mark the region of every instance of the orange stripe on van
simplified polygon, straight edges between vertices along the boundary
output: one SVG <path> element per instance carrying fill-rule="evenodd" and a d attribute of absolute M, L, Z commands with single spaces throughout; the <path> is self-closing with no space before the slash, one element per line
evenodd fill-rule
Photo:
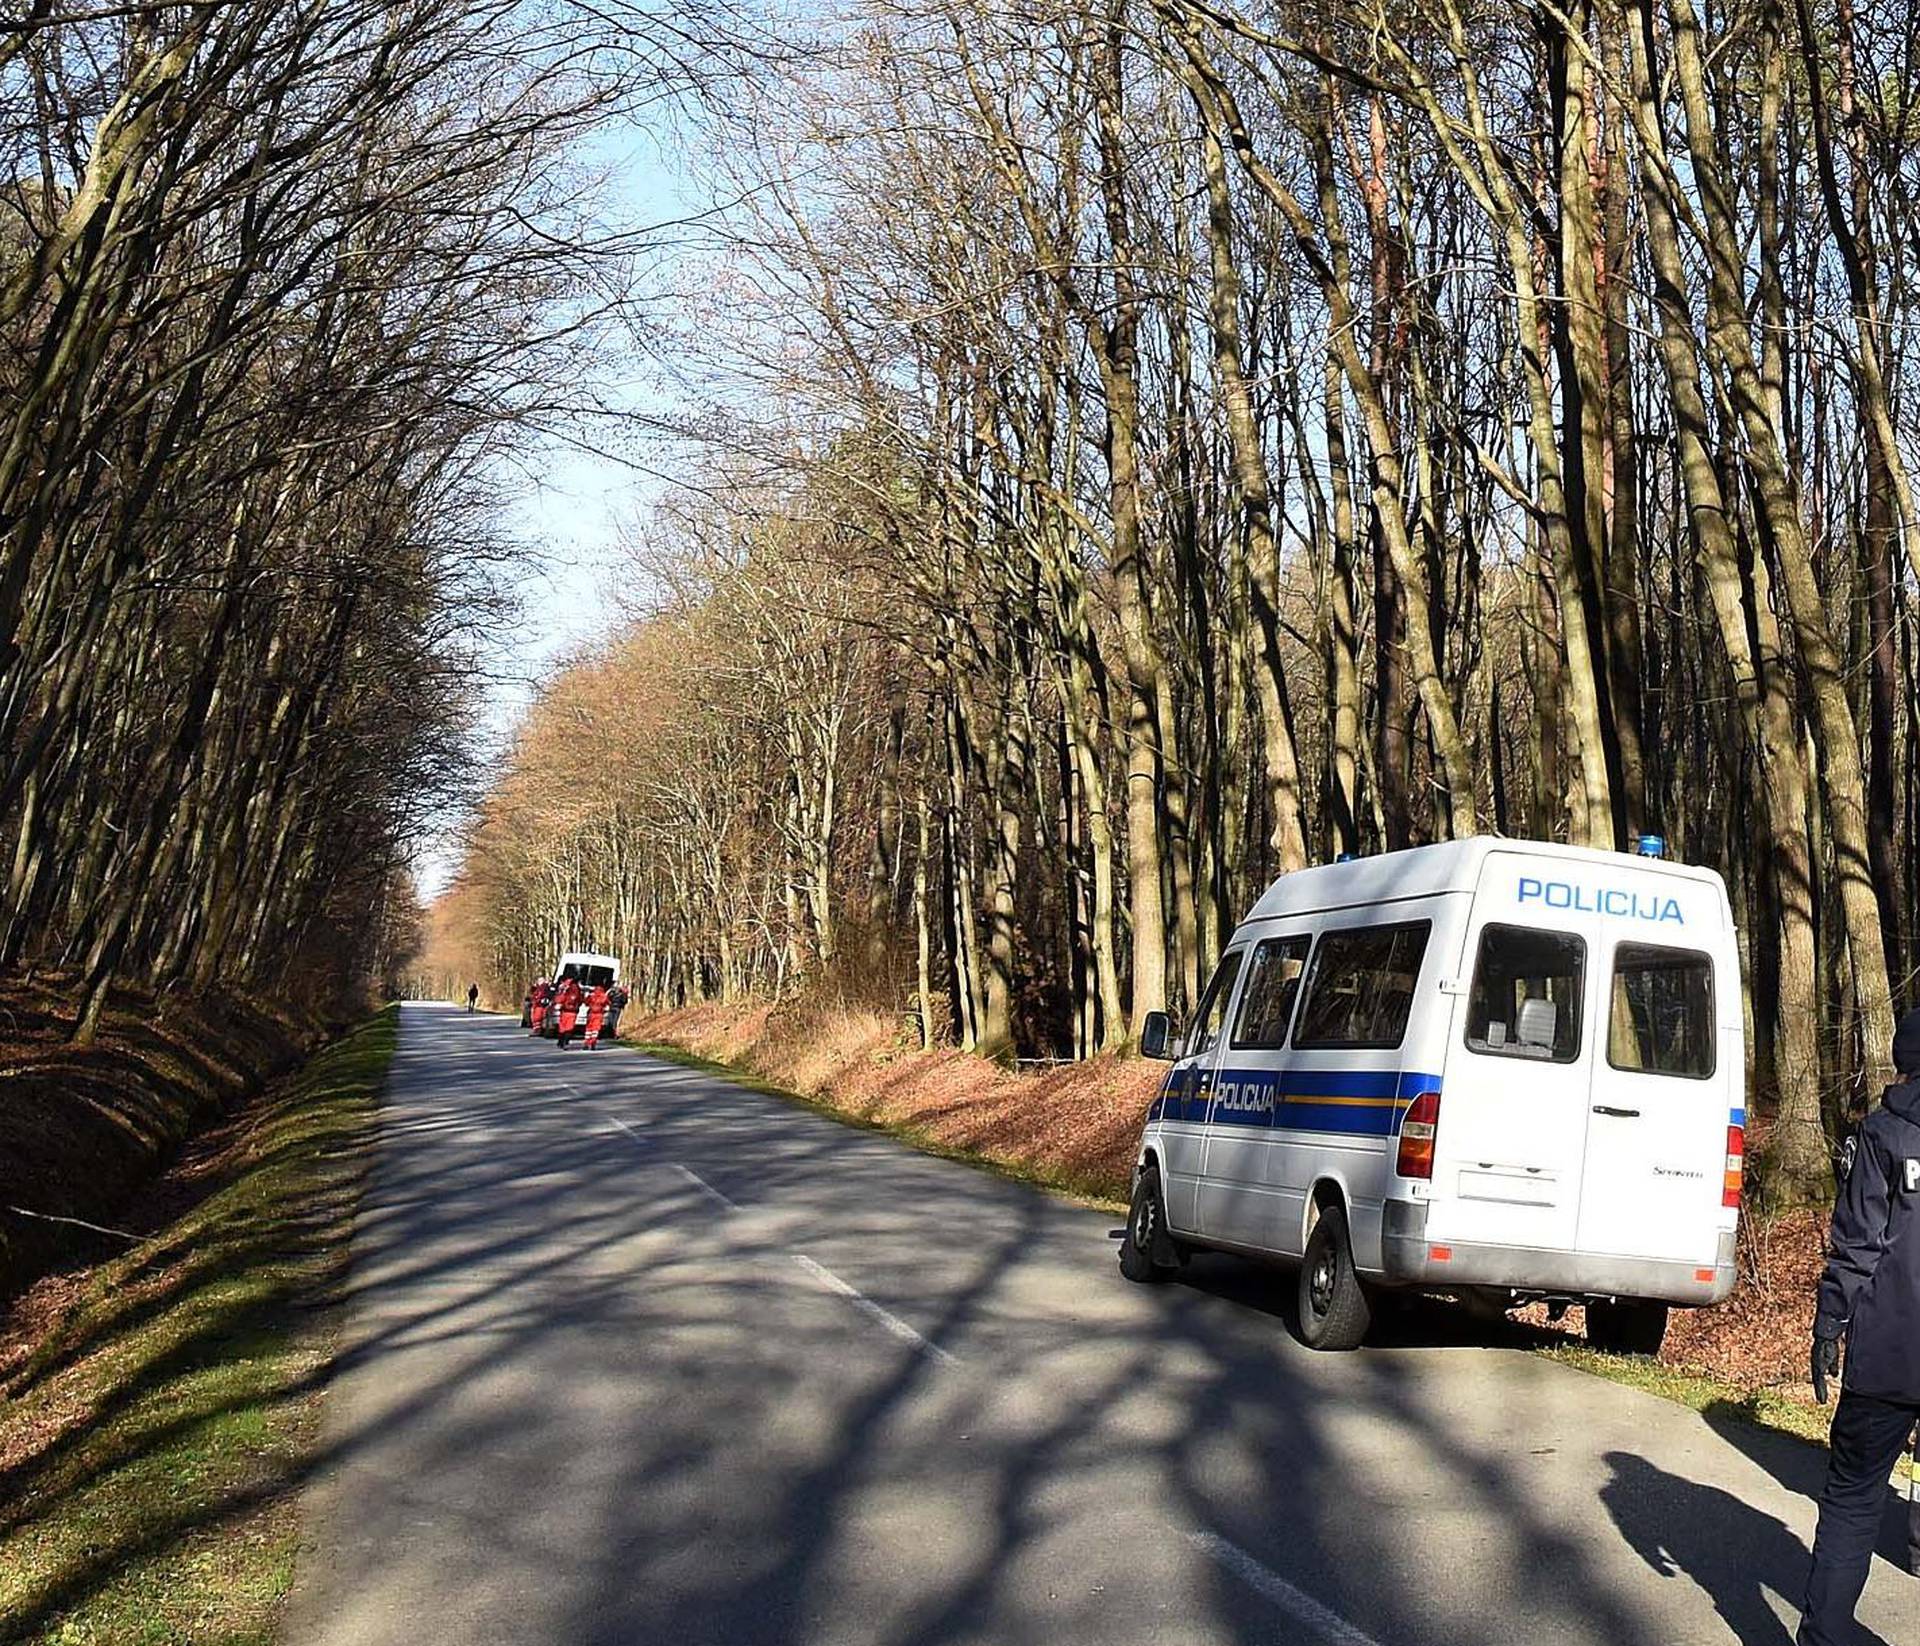
<path fill-rule="evenodd" d="M 1367 1108 L 1408 1108 L 1414 1099 L 1392 1097 L 1382 1098 L 1327 1096 L 1317 1096 L 1305 1093 L 1287 1093 L 1280 1100 L 1288 1104 Z"/>

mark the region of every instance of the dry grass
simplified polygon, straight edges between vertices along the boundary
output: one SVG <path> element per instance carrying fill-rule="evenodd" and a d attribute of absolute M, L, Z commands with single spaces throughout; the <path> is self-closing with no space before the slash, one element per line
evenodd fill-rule
<path fill-rule="evenodd" d="M 1016 1073 L 984 1059 L 951 1050 L 920 1051 L 897 1022 L 874 1010 L 840 1004 L 798 1003 L 776 1011 L 763 1004 L 728 1007 L 705 1005 L 623 1022 L 622 1037 L 676 1046 L 718 1063 L 739 1067 L 857 1121 L 905 1133 L 913 1139 L 1101 1199 L 1123 1199 L 1145 1109 L 1165 1072 L 1160 1065 L 1109 1055 L 1079 1064 Z"/>

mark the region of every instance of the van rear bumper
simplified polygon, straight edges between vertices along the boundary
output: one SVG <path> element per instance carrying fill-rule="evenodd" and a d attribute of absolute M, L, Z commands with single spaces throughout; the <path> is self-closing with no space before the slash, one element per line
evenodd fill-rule
<path fill-rule="evenodd" d="M 1573 1251 L 1429 1240 L 1426 1230 L 1428 1208 L 1425 1204 L 1388 1200 L 1382 1214 L 1382 1273 L 1389 1284 L 1444 1288 L 1482 1286 L 1564 1295 L 1657 1300 L 1682 1305 L 1710 1305 L 1724 1300 L 1733 1290 L 1736 1272 L 1734 1231 L 1722 1231 L 1712 1263 L 1614 1256 Z"/>

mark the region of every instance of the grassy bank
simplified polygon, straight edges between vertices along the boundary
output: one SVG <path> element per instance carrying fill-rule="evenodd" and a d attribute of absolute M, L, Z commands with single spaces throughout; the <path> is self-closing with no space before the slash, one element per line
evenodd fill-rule
<path fill-rule="evenodd" d="M 194 1145 L 155 1190 L 148 1236 L 84 1276 L 52 1276 L 19 1299 L 0 1352 L 0 1640 L 94 1646 L 266 1642 L 292 1573 L 297 1531 L 292 1491 L 312 1456 L 321 1392 L 339 1321 L 325 1304 L 341 1275 L 379 1090 L 397 1038 L 397 1012 L 389 1007 Z"/>
<path fill-rule="evenodd" d="M 733 1076 L 744 1074 L 835 1117 L 896 1135 L 920 1148 L 1102 1202 L 1124 1198 L 1145 1109 L 1164 1074 L 1163 1066 L 1109 1053 L 1083 1062 L 1012 1068 L 949 1048 L 922 1050 L 905 1035 L 897 1019 L 854 1004 L 800 1001 L 773 1010 L 764 1004 L 708 1005 L 627 1021 L 622 1036 L 660 1048 L 664 1055 L 692 1055 Z"/>
<path fill-rule="evenodd" d="M 733 1065 L 691 1051 L 670 1041 L 616 1041 L 651 1056 L 720 1077 L 738 1085 L 795 1102 L 848 1126 L 889 1135 L 922 1152 L 957 1161 L 1006 1177 L 1067 1195 L 1118 1214 L 1126 1210 L 1126 1175 L 1090 1173 L 1066 1162 L 1002 1157 L 983 1149 L 945 1140 L 935 1129 L 903 1119 L 889 1120 L 872 1113 L 839 1106 L 826 1096 L 805 1094 L 782 1086 Z"/>

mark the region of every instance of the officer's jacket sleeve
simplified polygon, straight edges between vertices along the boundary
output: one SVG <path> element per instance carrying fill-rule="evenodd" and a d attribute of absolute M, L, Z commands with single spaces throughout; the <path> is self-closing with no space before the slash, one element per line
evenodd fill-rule
<path fill-rule="evenodd" d="M 1834 1211 L 1828 1241 L 1828 1260 L 1818 1291 L 1815 1331 L 1818 1336 L 1837 1337 L 1844 1331 L 1887 1243 L 1891 1209 L 1891 1162 L 1873 1124 L 1861 1127 L 1851 1167 Z"/>

